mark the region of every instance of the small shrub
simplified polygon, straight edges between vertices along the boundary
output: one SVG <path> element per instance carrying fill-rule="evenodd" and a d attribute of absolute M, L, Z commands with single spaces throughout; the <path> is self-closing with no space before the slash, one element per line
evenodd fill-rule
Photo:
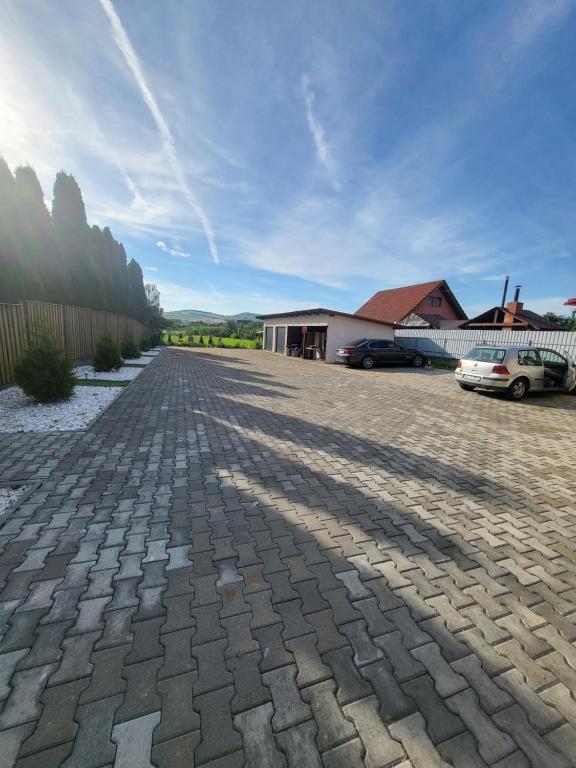
<path fill-rule="evenodd" d="M 118 345 L 108 336 L 104 336 L 97 342 L 95 354 L 93 360 L 93 366 L 95 371 L 100 372 L 108 372 L 114 370 L 118 370 L 122 364 L 122 359 Z"/>
<path fill-rule="evenodd" d="M 213 346 L 213 337 L 211 336 L 209 336 L 208 341 L 208 346 L 211 347 Z"/>
<path fill-rule="evenodd" d="M 204 341 L 203 336 L 200 336 L 199 338 L 199 342 L 198 342 L 200 346 L 204 346 Z"/>
<path fill-rule="evenodd" d="M 140 343 L 140 349 L 145 352 L 149 351 L 152 347 L 153 346 L 151 340 L 148 338 L 144 338 Z"/>
<path fill-rule="evenodd" d="M 27 349 L 16 368 L 15 373 L 15 382 L 21 387 L 25 394 L 42 403 L 55 402 L 69 399 L 73 393 L 75 381 L 72 363 L 66 356 L 62 349 L 49 339 L 43 338 L 35 342 Z"/>
<path fill-rule="evenodd" d="M 138 347 L 136 343 L 132 338 L 128 338 L 122 342 L 121 351 L 123 358 L 127 359 L 138 358 L 141 356 Z"/>

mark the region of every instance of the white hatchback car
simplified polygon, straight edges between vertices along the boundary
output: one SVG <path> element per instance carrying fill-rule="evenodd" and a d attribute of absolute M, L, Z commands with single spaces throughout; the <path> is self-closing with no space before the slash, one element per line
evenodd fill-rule
<path fill-rule="evenodd" d="M 480 389 L 505 392 L 510 399 L 521 400 L 531 391 L 549 391 L 570 392 L 576 390 L 576 366 L 570 359 L 553 350 L 539 347 L 517 346 L 480 345 L 475 347 L 456 364 L 455 377 L 460 387 L 465 390 Z"/>

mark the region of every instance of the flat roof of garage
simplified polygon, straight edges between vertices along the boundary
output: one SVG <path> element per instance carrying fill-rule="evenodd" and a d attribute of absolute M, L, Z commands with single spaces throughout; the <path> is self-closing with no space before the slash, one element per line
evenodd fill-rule
<path fill-rule="evenodd" d="M 390 327 L 394 327 L 394 323 L 374 319 L 356 314 L 352 314 L 324 308 L 309 309 L 299 310 L 281 313 L 277 313 L 257 316 L 257 319 L 265 320 L 275 318 L 279 318 L 301 316 L 306 316 L 322 314 L 330 316 L 340 316 L 352 319 L 358 321 L 367 321 L 373 323 Z"/>

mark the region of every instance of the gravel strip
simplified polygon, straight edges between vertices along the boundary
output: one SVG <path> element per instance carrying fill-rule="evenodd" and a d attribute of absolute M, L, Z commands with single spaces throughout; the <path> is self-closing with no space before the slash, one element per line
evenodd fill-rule
<path fill-rule="evenodd" d="M 77 379 L 94 379 L 110 381 L 119 381 L 132 380 L 142 372 L 143 368 L 123 367 L 117 371 L 105 372 L 95 372 L 92 366 L 78 366 L 73 370 Z"/>
<path fill-rule="evenodd" d="M 27 492 L 29 486 L 25 485 L 17 488 L 0 487 L 0 517 L 22 496 Z"/>
<path fill-rule="evenodd" d="M 124 364 L 133 365 L 146 365 L 152 362 L 154 358 L 153 356 L 147 357 L 142 354 L 140 358 L 126 359 L 124 360 Z"/>
<path fill-rule="evenodd" d="M 19 387 L 13 387 L 0 391 L 0 432 L 45 432 L 68 431 L 85 429 L 124 389 L 120 387 L 83 387 L 75 387 L 73 396 L 67 401 L 49 404 L 38 404 L 26 396 Z"/>

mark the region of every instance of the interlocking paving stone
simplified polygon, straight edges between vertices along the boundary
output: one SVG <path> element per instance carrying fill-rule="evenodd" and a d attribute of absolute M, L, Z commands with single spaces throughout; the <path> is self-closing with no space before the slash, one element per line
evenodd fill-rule
<path fill-rule="evenodd" d="M 455 768 L 487 768 L 487 765 L 477 752 L 477 744 L 473 736 L 469 733 L 463 733 L 443 742 L 437 746 L 438 752 Z M 503 765 L 510 756 L 497 763 Z"/>
<path fill-rule="evenodd" d="M 532 726 L 541 732 L 545 732 L 561 724 L 562 717 L 559 711 L 548 703 L 545 693 L 547 689 L 539 695 L 532 690 L 519 670 L 512 669 L 494 678 L 495 683 L 510 693 L 510 704 L 515 701 L 521 705 L 527 716 Z"/>
<path fill-rule="evenodd" d="M 55 665 L 46 665 L 14 673 L 11 683 L 11 691 L 5 702 L 0 718 L 0 731 L 9 728 L 37 719 L 41 713 L 40 697 L 50 675 L 55 670 Z"/>
<path fill-rule="evenodd" d="M 227 640 L 217 640 L 212 642 L 200 645 L 193 645 L 192 649 L 192 653 L 197 662 L 198 675 L 198 679 L 194 687 L 194 693 L 198 694 L 224 687 L 233 684 L 233 675 L 226 669 L 225 660 L 225 652 L 228 645 Z"/>
<path fill-rule="evenodd" d="M 379 701 L 379 712 L 383 722 L 388 723 L 406 716 L 415 711 L 415 705 L 406 695 L 394 677 L 389 664 L 385 661 L 379 661 L 362 668 L 362 674 L 370 683 Z"/>
<path fill-rule="evenodd" d="M 379 768 L 387 765 L 405 756 L 404 750 L 398 742 L 391 738 L 378 713 L 378 702 L 375 696 L 370 696 L 347 705 L 343 708 L 345 715 L 353 721 L 366 750 L 364 757 L 366 768 Z"/>
<path fill-rule="evenodd" d="M 78 726 L 74 720 L 75 711 L 81 694 L 89 684 L 89 678 L 83 679 L 45 689 L 41 697 L 42 711 L 38 724 L 33 734 L 23 745 L 20 752 L 20 756 L 45 750 L 64 742 L 70 742 L 74 740 L 76 732 Z"/>
<path fill-rule="evenodd" d="M 194 753 L 201 738 L 200 731 L 194 731 L 164 742 L 157 743 L 152 747 L 151 758 L 153 765 L 159 768 L 173 768 L 176 766 L 194 766 Z"/>
<path fill-rule="evenodd" d="M 162 700 L 161 709 L 161 721 L 154 733 L 154 742 L 168 740 L 200 728 L 199 714 L 194 710 L 193 688 L 197 673 L 188 673 L 173 678 L 169 678 L 159 681 L 157 688 Z"/>
<path fill-rule="evenodd" d="M 195 697 L 195 706 L 200 711 L 202 740 L 196 751 L 195 758 L 198 763 L 205 762 L 225 754 L 241 747 L 241 738 L 239 732 L 233 729 L 232 715 L 230 708 L 230 703 L 234 695 L 234 690 L 231 686 Z"/>
<path fill-rule="evenodd" d="M 555 751 L 563 754 L 571 765 L 576 765 L 576 730 L 569 724 L 564 724 L 549 733 L 544 737 L 547 744 Z"/>
<path fill-rule="evenodd" d="M 518 704 L 494 714 L 494 720 L 500 728 L 513 736 L 516 742 L 525 752 L 535 764 L 555 768 L 569 768 L 570 764 L 562 755 L 548 745 L 529 724 L 526 716 Z"/>
<path fill-rule="evenodd" d="M 336 747 L 326 752 L 322 756 L 322 763 L 325 768 L 364 768 L 365 764 L 363 758 L 364 749 L 361 741 L 356 738 L 346 743 Z"/>
<path fill-rule="evenodd" d="M 273 730 L 278 731 L 292 727 L 298 723 L 311 718 L 312 714 L 309 706 L 303 702 L 295 681 L 297 669 L 294 665 L 269 671 L 262 675 L 263 683 L 270 688 L 275 711 L 272 721 Z"/>
<path fill-rule="evenodd" d="M 574 398 L 541 396 L 515 407 L 500 399 L 463 395 L 447 373 L 355 371 L 243 350 L 176 350 L 162 353 L 87 432 L 4 436 L 0 442 L 0 476 L 41 483 L 0 529 L 0 743 L 18 768 L 60 765 L 102 768 L 127 762 L 120 743 L 134 739 L 134 765 L 199 765 L 210 768 L 250 765 L 249 749 L 272 765 L 314 764 L 348 768 L 385 761 L 404 768 L 422 765 L 423 751 L 458 768 L 490 768 L 575 764 L 576 624 L 576 546 L 572 529 L 576 489 L 574 444 L 568 426 Z M 394 757 L 378 756 L 381 745 L 393 747 Z M 493 441 L 495 430 L 506 436 L 500 445 Z M 261 740 L 250 742 L 252 722 Z"/>
<path fill-rule="evenodd" d="M 471 732 L 475 735 L 478 742 L 480 754 L 489 764 L 504 757 L 515 749 L 514 741 L 505 733 L 496 728 L 492 721 L 482 710 L 479 705 L 477 696 L 470 688 L 453 696 L 446 700 L 447 706 L 465 722 Z"/>
<path fill-rule="evenodd" d="M 491 713 L 512 703 L 511 697 L 485 673 L 481 665 L 480 659 L 473 654 L 464 658 L 452 662 L 451 666 L 458 675 L 464 677 L 479 697 L 481 706 L 486 712 Z M 509 673 L 505 673 L 495 680 L 501 684 L 502 679 Z"/>
<path fill-rule="evenodd" d="M 227 666 L 233 676 L 236 694 L 231 703 L 232 712 L 237 713 L 257 706 L 264 703 L 270 699 L 270 691 L 262 683 L 259 667 L 261 656 L 260 651 L 256 651 L 227 659 Z"/>
<path fill-rule="evenodd" d="M 413 656 L 421 662 L 432 678 L 437 692 L 442 697 L 446 697 L 458 692 L 467 687 L 467 682 L 462 676 L 455 673 L 453 669 L 447 663 L 441 654 L 440 648 L 435 643 L 429 643 L 413 649 L 411 652 Z"/>
<path fill-rule="evenodd" d="M 294 658 L 293 654 L 289 652 L 282 637 L 283 626 L 279 624 L 252 630 L 253 637 L 257 639 L 261 652 L 260 671 L 265 672 L 280 667 L 286 666 L 294 663 Z"/>
<path fill-rule="evenodd" d="M 386 658 L 391 662 L 395 677 L 401 682 L 405 681 L 418 676 L 424 673 L 425 669 L 421 662 L 414 657 L 408 650 L 404 644 L 402 635 L 398 632 L 393 632 L 375 639 L 375 643 L 383 650 Z"/>
<path fill-rule="evenodd" d="M 8 767 L 15 765 L 20 748 L 23 743 L 33 731 L 35 727 L 35 723 L 31 722 L 0 731 L 0 753 L 4 764 Z"/>
<path fill-rule="evenodd" d="M 90 659 L 95 642 L 99 639 L 101 633 L 95 632 L 91 632 L 85 634 L 68 637 L 62 641 L 63 655 L 58 669 L 50 678 L 49 685 L 52 686 L 90 676 L 93 670 L 93 665 Z"/>
<path fill-rule="evenodd" d="M 115 723 L 122 722 L 140 717 L 160 709 L 161 703 L 156 684 L 158 671 L 162 663 L 162 658 L 157 658 L 130 665 L 124 668 L 123 675 L 127 682 L 123 706 L 116 712 Z"/>
<path fill-rule="evenodd" d="M 336 700 L 335 693 L 336 686 L 334 680 L 328 680 L 308 687 L 302 691 L 302 698 L 310 704 L 318 729 L 318 734 L 316 740 L 319 750 L 324 752 L 356 735 L 355 729 L 349 721 L 344 718 Z"/>
<path fill-rule="evenodd" d="M 16 763 L 16 768 L 43 768 L 46 766 L 58 766 L 63 765 L 65 761 L 71 753 L 73 746 L 71 742 L 46 749 L 28 756 L 20 757 Z"/>
<path fill-rule="evenodd" d="M 116 754 L 114 764 L 115 768 L 147 768 L 151 765 L 150 758 L 152 738 L 152 734 L 160 719 L 160 712 L 155 712 L 116 725 L 112 732 L 112 739 L 117 745 Z"/>
<path fill-rule="evenodd" d="M 327 678 L 331 676 L 331 672 L 330 667 L 323 663 L 321 658 L 317 650 L 317 638 L 315 634 L 310 634 L 287 641 L 286 646 L 289 652 L 293 653 L 298 669 L 297 682 L 300 688 L 310 684 Z"/>
<path fill-rule="evenodd" d="M 337 684 L 337 700 L 342 705 L 346 704 L 358 699 L 363 698 L 371 694 L 372 690 L 370 686 L 360 675 L 358 670 L 353 663 L 353 650 L 349 647 L 345 647 L 325 654 L 324 658 L 331 668 Z"/>
<path fill-rule="evenodd" d="M 93 671 L 89 686 L 82 694 L 80 703 L 84 704 L 117 695 L 123 693 L 126 688 L 126 681 L 122 676 L 125 658 L 130 649 L 130 645 L 126 645 L 94 652 L 90 658 Z"/>
<path fill-rule="evenodd" d="M 78 723 L 78 730 L 72 753 L 61 768 L 99 768 L 114 761 L 116 748 L 111 739 L 115 713 L 122 703 L 123 697 L 119 695 L 93 702 L 79 707 L 74 718 Z"/>
<path fill-rule="evenodd" d="M 315 740 L 317 729 L 314 721 L 307 721 L 291 728 L 276 735 L 276 739 L 280 747 L 286 754 L 289 768 L 297 768 L 297 766 L 306 766 L 312 768 L 322 768 L 322 763 L 317 748 Z"/>
<path fill-rule="evenodd" d="M 22 658 L 28 653 L 28 649 L 23 649 L 0 655 L 0 702 L 4 701 L 9 695 L 11 691 L 10 682 L 15 669 Z"/>
<path fill-rule="evenodd" d="M 390 734 L 401 743 L 415 768 L 449 768 L 448 764 L 442 759 L 426 733 L 424 720 L 419 713 L 415 713 L 389 726 Z"/>
<path fill-rule="evenodd" d="M 270 768 L 286 768 L 286 758 L 278 749 L 272 731 L 270 721 L 274 713 L 274 709 L 272 703 L 267 703 L 238 714 L 234 718 L 234 724 L 237 730 L 242 734 L 245 755 L 248 766 L 266 766 Z"/>

